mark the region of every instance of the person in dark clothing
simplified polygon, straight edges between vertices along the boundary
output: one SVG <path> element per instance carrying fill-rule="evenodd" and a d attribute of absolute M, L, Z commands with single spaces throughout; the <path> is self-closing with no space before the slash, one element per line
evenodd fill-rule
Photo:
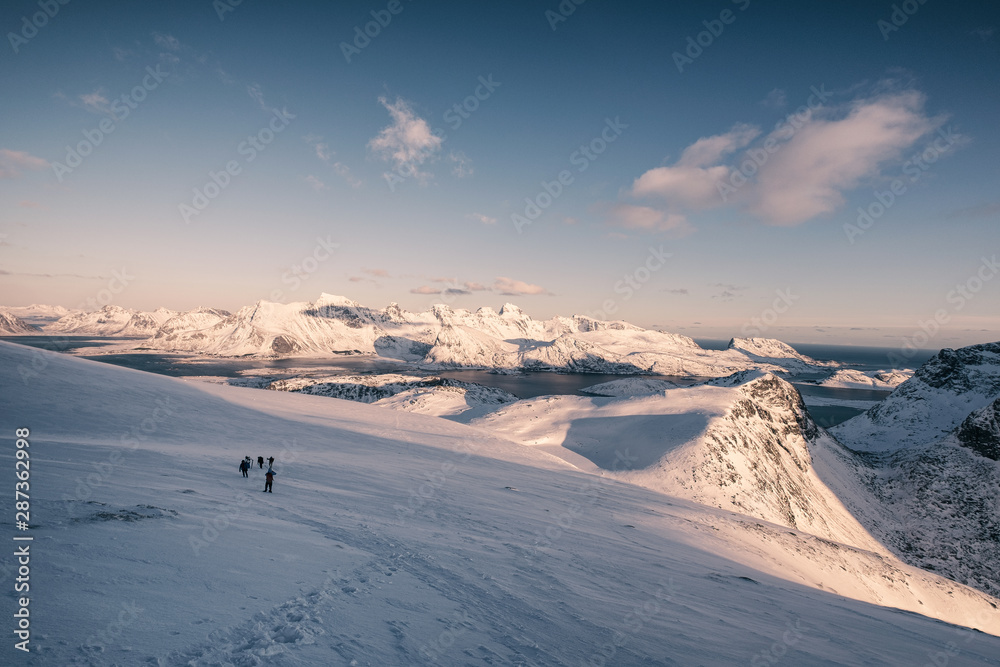
<path fill-rule="evenodd" d="M 262 469 L 264 460 L 262 456 L 258 456 L 257 459 L 258 465 L 259 463 L 259 468 Z"/>
<path fill-rule="evenodd" d="M 267 459 L 268 460 L 269 468 L 273 467 L 274 457 L 272 456 Z"/>
<path fill-rule="evenodd" d="M 241 461 L 239 468 L 245 478 L 248 477 L 248 472 L 249 467 L 247 463 L 246 459 Z"/>
<path fill-rule="evenodd" d="M 273 480 L 275 474 L 271 468 L 269 467 L 268 471 L 265 474 L 265 479 L 266 479 L 264 491 L 267 492 L 272 492 L 272 488 Z"/>

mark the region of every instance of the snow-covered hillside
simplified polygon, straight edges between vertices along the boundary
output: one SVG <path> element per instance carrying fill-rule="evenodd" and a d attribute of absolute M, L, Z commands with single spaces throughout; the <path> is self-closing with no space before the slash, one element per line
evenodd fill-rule
<path fill-rule="evenodd" d="M 418 377 L 388 373 L 375 375 L 310 376 L 287 379 L 271 379 L 264 377 L 250 377 L 227 381 L 231 385 L 332 397 L 428 415 L 450 418 L 464 423 L 518 400 L 516 396 L 501 389 L 447 378 L 433 377 Z"/>
<path fill-rule="evenodd" d="M 887 557 L 575 469 L 562 460 L 458 423 L 335 399 L 182 381 L 0 342 L 2 384 L 18 387 L 4 407 L 4 429 L 31 428 L 32 655 L 16 654 L 10 639 L 0 649 L 4 664 L 324 664 L 682 664 L 912 664 L 987 665 L 1000 654 L 996 600 Z M 260 469 L 244 480 L 235 468 L 243 455 L 275 455 L 278 474 L 273 494 L 263 494 Z M 25 383 L 15 370 L 41 356 L 37 374 Z M 15 569 L 9 551 L 0 563 L 10 592 Z M 0 450 L 13 470 L 13 447 Z M 12 618 L 14 601 L 7 595 L 7 619 Z"/>
<path fill-rule="evenodd" d="M 711 506 L 731 510 L 872 551 L 884 552 L 811 470 L 811 449 L 839 446 L 811 421 L 796 389 L 774 375 L 754 372 L 736 374 L 701 386 L 667 388 L 654 395 L 637 398 L 544 397 L 516 404 L 472 423 L 525 444 L 544 447 L 546 451 L 587 469 L 595 469 L 633 483 Z"/>
<path fill-rule="evenodd" d="M 10 309 L 0 308 L 0 334 L 5 336 L 14 335 L 37 334 L 41 333 L 40 329 L 14 314 Z"/>
<path fill-rule="evenodd" d="M 997 410 L 1000 396 L 1000 342 L 953 350 L 945 349 L 922 366 L 888 398 L 868 411 L 830 430 L 846 446 L 868 454 L 843 457 L 839 478 L 854 476 L 862 482 L 842 494 L 856 516 L 873 534 L 909 563 L 935 571 L 995 595 L 1000 595 L 1000 444 Z"/>
<path fill-rule="evenodd" d="M 736 350 L 759 362 L 779 364 L 782 368 L 786 368 L 791 372 L 800 373 L 814 371 L 818 368 L 838 366 L 836 362 L 820 362 L 799 353 L 789 345 L 775 339 L 759 338 L 732 338 L 728 345 L 728 350 Z"/>
<path fill-rule="evenodd" d="M 883 451 L 934 441 L 951 432 L 973 411 L 985 406 L 1000 395 L 1000 342 L 965 347 L 958 350 L 944 349 L 916 370 L 913 377 L 899 385 L 888 397 L 862 414 L 830 430 L 841 442 L 858 451 Z"/>

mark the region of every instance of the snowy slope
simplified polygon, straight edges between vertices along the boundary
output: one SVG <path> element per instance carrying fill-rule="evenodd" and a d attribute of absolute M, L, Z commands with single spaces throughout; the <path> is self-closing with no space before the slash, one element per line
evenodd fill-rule
<path fill-rule="evenodd" d="M 997 410 L 1000 399 L 1000 344 L 995 343 L 943 351 L 927 362 L 881 404 L 830 430 L 841 442 L 860 453 L 828 461 L 824 469 L 831 477 L 830 483 L 861 523 L 906 562 L 929 569 L 997 596 L 1000 592 L 1000 462 L 1000 428 L 997 423 Z"/>
<path fill-rule="evenodd" d="M 14 314 L 10 309 L 0 308 L 0 335 L 14 335 L 37 334 L 41 333 L 40 329 Z"/>
<path fill-rule="evenodd" d="M 993 601 L 933 575 L 895 564 L 887 558 L 571 469 L 554 458 L 447 421 L 326 398 L 190 383 L 44 352 L 47 369 L 12 397 L 3 428 L 31 427 L 34 569 L 32 573 L 33 655 L 16 657 L 10 640 L 0 646 L 0 659 L 9 664 L 323 664 L 769 664 L 781 658 L 789 664 L 921 664 L 939 653 L 951 665 L 994 665 L 1000 639 L 851 597 L 856 596 L 890 605 L 918 595 L 923 613 L 1000 634 Z M 260 470 L 244 481 L 236 470 L 238 458 L 257 454 L 277 456 L 275 493 L 263 496 Z M 10 370 L 32 358 L 25 348 L 0 343 L 0 368 L 5 384 L 20 381 Z M 11 556 L 0 561 L 11 591 Z M 1 452 L 13 467 L 11 449 Z"/>
<path fill-rule="evenodd" d="M 619 399 L 562 396 L 523 401 L 472 423 L 544 450 L 586 469 L 597 469 L 620 479 L 669 494 L 809 532 L 827 539 L 886 554 L 812 471 L 810 448 L 839 446 L 812 423 L 795 388 L 769 373 L 742 373 L 701 386 L 668 388 L 656 395 Z"/>
<path fill-rule="evenodd" d="M 949 433 L 973 411 L 985 406 L 1000 395 L 1000 342 L 964 347 L 958 350 L 944 349 L 916 370 L 913 377 L 899 385 L 887 398 L 866 412 L 831 429 L 831 433 L 841 442 L 858 451 L 885 451 L 934 441 Z"/>

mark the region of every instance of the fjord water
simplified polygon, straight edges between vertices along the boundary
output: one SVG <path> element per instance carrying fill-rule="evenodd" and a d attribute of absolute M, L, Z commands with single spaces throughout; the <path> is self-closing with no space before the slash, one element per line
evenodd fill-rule
<path fill-rule="evenodd" d="M 169 376 L 215 376 L 228 378 L 245 377 L 258 371 L 276 377 L 318 373 L 333 375 L 396 373 L 418 376 L 433 375 L 502 389 L 522 399 L 546 395 L 581 395 L 586 387 L 631 376 L 615 374 L 576 374 L 534 371 L 512 374 L 503 374 L 482 370 L 423 371 L 398 361 L 368 357 L 344 357 L 328 359 L 294 358 L 269 359 L 196 357 L 184 354 L 160 353 L 85 354 L 84 350 L 123 342 L 119 337 L 38 336 L 3 337 L 8 341 L 39 348 L 74 353 L 88 359 Z M 894 348 L 793 344 L 796 350 L 817 360 L 842 362 L 861 370 L 890 369 L 889 354 L 900 350 Z M 879 401 L 888 395 L 888 391 L 818 387 L 813 384 L 794 382 L 802 395 L 842 400 Z M 810 414 L 823 427 L 832 426 L 863 412 L 855 407 L 828 405 L 809 407 Z M 725 349 L 729 340 L 698 339 L 697 343 L 706 349 Z M 922 350 L 910 357 L 915 368 L 934 355 L 934 351 Z M 691 384 L 692 378 L 663 377 L 679 384 Z"/>

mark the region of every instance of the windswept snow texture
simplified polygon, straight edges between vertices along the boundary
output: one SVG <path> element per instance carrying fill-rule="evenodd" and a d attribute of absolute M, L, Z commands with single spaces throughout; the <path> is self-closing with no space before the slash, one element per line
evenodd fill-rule
<path fill-rule="evenodd" d="M 30 427 L 33 558 L 31 584 L 32 654 L 16 654 L 11 638 L 0 645 L 0 663 L 36 665 L 336 665 L 493 664 L 575 665 L 893 664 L 989 665 L 1000 653 L 996 600 L 875 553 L 574 469 L 557 458 L 461 424 L 337 399 L 188 382 L 4 343 L 0 345 L 0 377 L 13 391 L 5 404 L 4 429 Z M 274 494 L 264 494 L 260 469 L 244 480 L 236 468 L 243 455 L 276 456 Z M 1 560 L 8 592 L 16 575 L 10 549 Z M 46 361 L 26 383 L 16 371 L 40 356 Z M 15 602 L 7 595 L 4 616 L 11 621 Z M 13 447 L 0 452 L 13 470 Z M 703 388 L 729 395 L 742 389 Z"/>
<path fill-rule="evenodd" d="M 0 308 L 0 335 L 13 335 L 36 334 L 41 333 L 40 329 L 14 314 L 8 309 Z"/>
<path fill-rule="evenodd" d="M 843 456 L 839 467 L 851 471 L 860 484 L 841 483 L 846 504 L 871 532 L 907 562 L 934 571 L 994 595 L 1000 595 L 1000 431 L 996 414 L 1000 401 L 1000 342 L 953 350 L 945 349 L 921 367 L 880 405 L 830 430 L 839 440 L 852 449 L 870 453 Z M 835 473 L 842 481 L 852 474 Z"/>
<path fill-rule="evenodd" d="M 486 306 L 474 312 L 439 304 L 422 313 L 408 313 L 394 303 L 378 311 L 341 296 L 324 294 L 316 301 L 285 304 L 262 301 L 218 320 L 172 321 L 140 346 L 147 349 L 225 356 L 287 357 L 291 356 L 376 355 L 435 368 L 484 368 L 509 371 L 526 369 L 628 374 L 649 374 L 716 377 L 751 368 L 790 373 L 814 372 L 830 365 L 809 359 L 785 344 L 768 339 L 746 339 L 724 351 L 704 350 L 686 336 L 642 329 L 624 322 L 606 322 L 580 316 L 535 321 L 513 304 L 505 304 L 498 312 Z"/>

